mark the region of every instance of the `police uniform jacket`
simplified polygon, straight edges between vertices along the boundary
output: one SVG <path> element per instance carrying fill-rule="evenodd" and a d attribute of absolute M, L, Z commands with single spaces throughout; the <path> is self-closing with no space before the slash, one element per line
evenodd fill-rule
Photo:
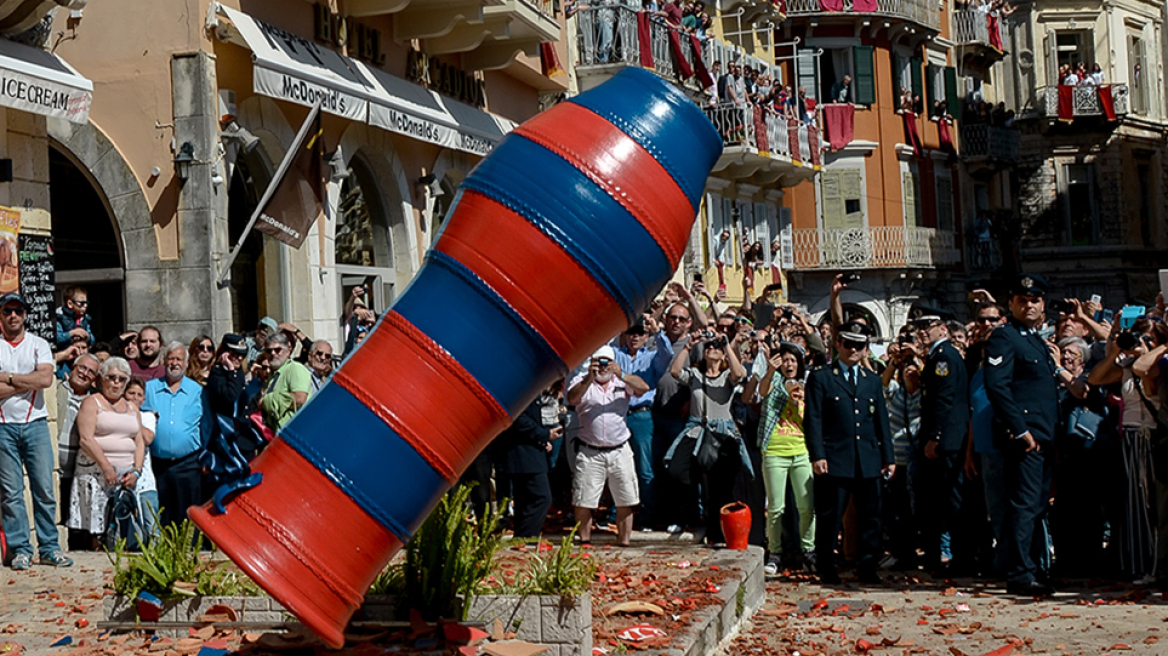
<path fill-rule="evenodd" d="M 922 443 L 932 440 L 939 440 L 938 449 L 948 452 L 956 452 L 962 449 L 967 435 L 970 416 L 968 382 L 964 360 L 955 346 L 947 340 L 933 348 L 920 377 L 921 393 L 921 414 L 919 435 Z"/>
<path fill-rule="evenodd" d="M 1054 376 L 1055 366 L 1045 343 L 1038 334 L 1012 319 L 1008 324 L 996 328 L 987 340 L 984 367 L 987 396 L 993 410 L 995 438 L 999 440 L 1015 438 L 1028 430 L 1039 443 L 1053 442 L 1058 416 L 1058 389 Z"/>
<path fill-rule="evenodd" d="M 841 363 L 837 362 L 828 367 L 819 368 L 811 373 L 807 381 L 804 420 L 804 433 L 811 461 L 827 459 L 829 475 L 844 478 L 874 478 L 880 475 L 882 467 L 895 462 L 888 416 L 880 377 L 862 367 L 857 367 L 857 383 L 854 390 L 846 378 Z"/>

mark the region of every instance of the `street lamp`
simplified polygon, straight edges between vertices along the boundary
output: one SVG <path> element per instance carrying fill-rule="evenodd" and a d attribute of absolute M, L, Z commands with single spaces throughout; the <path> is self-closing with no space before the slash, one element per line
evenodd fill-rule
<path fill-rule="evenodd" d="M 176 175 L 180 182 L 184 182 L 188 180 L 190 173 L 190 167 L 195 161 L 193 145 L 189 142 L 184 142 L 180 147 L 173 161 L 175 166 Z"/>

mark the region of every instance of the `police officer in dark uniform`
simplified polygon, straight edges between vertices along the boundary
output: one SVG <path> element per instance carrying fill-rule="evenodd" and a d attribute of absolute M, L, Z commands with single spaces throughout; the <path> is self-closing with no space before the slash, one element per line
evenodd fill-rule
<path fill-rule="evenodd" d="M 1037 332 L 1044 319 L 1044 298 L 1048 285 L 1040 276 L 1021 274 L 1013 283 L 1009 300 L 1010 322 L 994 330 L 987 341 L 984 366 L 986 390 L 994 415 L 994 440 L 1004 453 L 1006 493 L 1009 500 L 1005 531 L 1007 542 L 1007 592 L 1014 595 L 1045 596 L 1054 592 L 1043 580 L 1034 555 L 1043 552 L 1046 545 L 1036 538 L 1036 525 L 1040 521 L 1050 488 L 1053 457 L 1053 442 L 1058 415 L 1057 369 L 1047 345 Z"/>
<path fill-rule="evenodd" d="M 838 327 L 836 342 L 837 356 L 831 366 L 818 369 L 810 374 L 805 393 L 804 433 L 814 473 L 817 568 L 823 584 L 840 583 L 835 554 L 842 518 L 850 497 L 855 506 L 859 541 L 859 578 L 862 583 L 880 583 L 877 569 L 881 553 L 880 497 L 881 475 L 890 477 L 895 470 L 893 446 L 880 376 L 864 368 L 860 363 L 868 350 L 869 328 L 860 322 L 851 321 Z"/>
<path fill-rule="evenodd" d="M 949 340 L 947 322 L 955 318 L 952 312 L 918 303 L 910 311 L 910 319 L 917 331 L 918 339 L 928 351 L 926 363 L 920 375 L 921 392 L 919 442 L 923 448 L 919 460 L 921 464 L 921 493 L 918 497 L 921 513 L 926 564 L 935 572 L 957 569 L 957 565 L 971 565 L 971 558 L 965 553 L 972 544 L 964 534 L 958 515 L 960 511 L 965 442 L 970 417 L 968 382 L 964 361 L 959 351 Z M 942 565 L 941 535 L 948 532 L 953 550 L 953 560 L 948 567 Z"/>

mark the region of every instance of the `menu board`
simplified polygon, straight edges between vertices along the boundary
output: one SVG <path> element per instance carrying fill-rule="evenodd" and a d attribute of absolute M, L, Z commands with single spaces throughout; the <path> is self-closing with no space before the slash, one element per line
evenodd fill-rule
<path fill-rule="evenodd" d="M 19 282 L 20 292 L 29 306 L 26 322 L 26 330 L 47 340 L 51 344 L 55 343 L 54 303 L 55 279 L 52 242 L 51 236 L 23 233 L 19 234 Z"/>

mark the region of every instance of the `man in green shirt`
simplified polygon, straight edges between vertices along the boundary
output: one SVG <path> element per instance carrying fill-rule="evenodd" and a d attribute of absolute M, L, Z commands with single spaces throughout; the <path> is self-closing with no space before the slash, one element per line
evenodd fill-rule
<path fill-rule="evenodd" d="M 265 423 L 274 430 L 279 431 L 307 401 L 312 388 L 312 379 L 310 371 L 303 365 L 290 359 L 291 345 L 288 338 L 285 334 L 278 332 L 269 337 L 265 344 L 264 352 L 268 356 L 272 374 L 263 392 L 260 403 Z"/>

